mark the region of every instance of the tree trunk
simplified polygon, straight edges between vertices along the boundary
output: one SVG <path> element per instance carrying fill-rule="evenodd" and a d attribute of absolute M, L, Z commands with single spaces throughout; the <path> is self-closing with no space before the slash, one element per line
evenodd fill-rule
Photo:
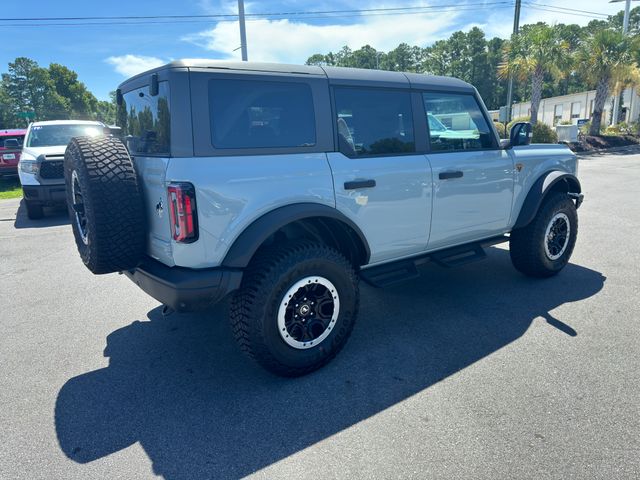
<path fill-rule="evenodd" d="M 536 125 L 538 118 L 538 111 L 541 100 L 544 77 L 544 73 L 541 68 L 537 67 L 533 73 L 532 82 L 531 105 L 531 116 L 530 121 L 532 125 Z"/>
<path fill-rule="evenodd" d="M 589 131 L 589 135 L 599 135 L 602 123 L 602 117 L 605 104 L 609 94 L 609 80 L 608 75 L 600 79 L 597 85 L 596 92 L 596 96 L 594 102 L 594 110 L 592 114 L 591 125 Z"/>

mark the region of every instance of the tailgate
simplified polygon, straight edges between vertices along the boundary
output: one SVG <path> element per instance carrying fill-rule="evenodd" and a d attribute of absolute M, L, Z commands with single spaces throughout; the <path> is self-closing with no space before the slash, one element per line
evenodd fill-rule
<path fill-rule="evenodd" d="M 145 200 L 145 208 L 148 227 L 147 254 L 153 258 L 169 266 L 174 266 L 172 251 L 171 232 L 165 178 L 169 158 L 134 156 L 133 159 L 140 183 L 141 182 Z"/>

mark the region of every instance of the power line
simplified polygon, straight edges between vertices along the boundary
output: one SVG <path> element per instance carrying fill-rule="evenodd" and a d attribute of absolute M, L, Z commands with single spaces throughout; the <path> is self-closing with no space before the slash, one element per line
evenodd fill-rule
<path fill-rule="evenodd" d="M 611 15 L 574 9 L 567 9 L 563 7 L 547 6 L 538 6 L 542 4 L 538 4 L 529 2 L 524 3 L 529 9 L 559 14 L 575 16 L 596 19 L 605 20 L 612 16 Z"/>
<path fill-rule="evenodd" d="M 429 13 L 452 12 L 487 9 L 491 9 L 495 5 L 511 4 L 511 1 L 500 1 L 474 5 L 468 4 L 462 7 L 456 5 L 424 7 L 415 7 L 418 8 L 428 8 L 428 10 L 422 11 L 394 11 L 352 14 L 348 15 L 342 14 L 306 15 L 300 18 L 305 20 L 312 19 L 332 19 L 361 17 L 384 16 L 411 15 Z M 36 23 L 0 24 L 0 28 L 5 27 L 31 27 L 54 26 L 92 26 L 135 25 L 158 24 L 173 24 L 212 23 L 206 20 L 175 19 L 171 20 L 139 19 L 133 19 L 125 21 L 112 21 L 108 22 L 104 21 L 89 22 L 53 23 Z M 292 19 L 289 17 L 284 17 L 286 13 L 272 13 L 271 16 L 282 16 L 274 19 L 278 20 Z M 266 17 L 260 18 L 250 18 L 245 21 L 249 22 L 257 22 L 265 19 Z M 234 20 L 239 16 L 233 15 L 226 20 Z"/>
<path fill-rule="evenodd" d="M 482 8 L 487 6 L 491 6 L 514 3 L 512 0 L 504 0 L 502 1 L 461 4 L 446 4 L 406 7 L 393 7 L 362 9 L 310 11 L 274 12 L 252 13 L 246 13 L 245 17 L 274 17 L 285 16 L 289 17 L 298 16 L 341 14 L 378 13 L 394 14 L 393 12 L 421 13 L 442 8 L 455 7 L 477 7 Z M 11 18 L 0 18 L 0 22 L 13 21 L 42 21 L 46 22 L 53 21 L 63 21 L 110 20 L 150 20 L 169 19 L 173 20 L 190 19 L 234 19 L 238 18 L 238 14 L 213 14 L 209 15 L 164 15 L 142 16 L 97 16 L 75 17 L 33 17 Z"/>
<path fill-rule="evenodd" d="M 584 10 L 576 9 L 545 4 L 535 2 L 527 1 L 526 3 L 531 6 L 536 6 L 552 8 L 558 10 L 564 10 L 566 11 L 586 14 L 592 14 L 600 16 L 607 17 L 612 16 L 609 14 Z"/>

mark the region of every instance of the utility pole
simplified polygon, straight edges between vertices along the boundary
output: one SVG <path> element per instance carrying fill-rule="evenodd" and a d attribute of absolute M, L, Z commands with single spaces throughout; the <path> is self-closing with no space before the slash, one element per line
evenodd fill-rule
<path fill-rule="evenodd" d="M 514 79 L 513 73 L 510 73 L 508 82 L 507 103 L 506 107 L 507 109 L 507 122 L 511 121 L 512 111 L 513 84 Z M 513 34 L 516 35 L 519 33 L 519 28 L 521 5 L 521 0 L 516 0 L 515 5 Z"/>
<path fill-rule="evenodd" d="M 625 8 L 623 24 L 623 34 L 626 35 L 628 34 L 629 24 L 630 8 L 631 0 L 611 0 L 609 3 L 618 3 L 622 1 L 625 1 Z M 619 119 L 620 101 L 620 97 L 622 93 L 620 92 L 615 94 L 614 101 L 614 108 L 613 112 L 612 125 L 617 125 Z"/>
<path fill-rule="evenodd" d="M 238 0 L 238 10 L 240 31 L 241 49 L 242 61 L 248 61 L 247 47 L 246 36 L 245 17 L 244 6 L 244 0 Z"/>

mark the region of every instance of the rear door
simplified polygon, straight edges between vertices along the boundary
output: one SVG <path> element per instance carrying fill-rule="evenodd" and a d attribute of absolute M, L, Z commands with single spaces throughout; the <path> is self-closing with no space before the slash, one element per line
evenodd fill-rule
<path fill-rule="evenodd" d="M 432 249 L 464 243 L 504 233 L 509 223 L 514 187 L 514 168 L 512 159 L 507 151 L 499 147 L 495 134 L 475 95 L 467 93 L 422 92 L 423 103 L 428 121 L 430 151 L 427 156 L 433 172 L 434 193 L 431 232 L 428 248 Z"/>
<path fill-rule="evenodd" d="M 368 240 L 371 250 L 371 264 L 425 251 L 428 242 L 431 204 L 431 173 L 426 157 L 416 151 L 412 97 L 409 90 L 385 88 L 336 86 L 333 88 L 334 116 L 337 133 L 337 143 L 339 151 L 327 154 L 332 169 L 337 208 L 359 226 Z"/>

